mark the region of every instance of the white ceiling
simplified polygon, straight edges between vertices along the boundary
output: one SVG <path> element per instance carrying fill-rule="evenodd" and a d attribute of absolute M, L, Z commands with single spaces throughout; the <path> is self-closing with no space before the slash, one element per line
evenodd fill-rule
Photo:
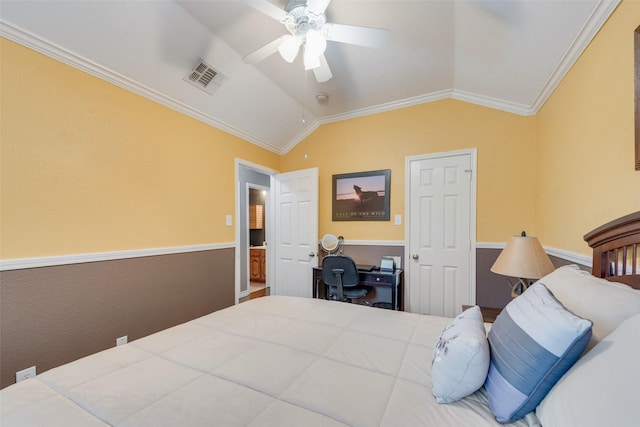
<path fill-rule="evenodd" d="M 391 29 L 391 42 L 388 47 L 377 49 L 329 42 L 325 55 L 335 77 L 325 83 L 317 83 L 311 71 L 305 72 L 300 58 L 289 65 L 277 53 L 254 66 L 242 62 L 243 57 L 286 32 L 284 26 L 241 1 L 137 0 L 122 1 L 0 0 L 0 34 L 277 153 L 286 153 L 320 124 L 446 98 L 454 98 L 523 115 L 535 114 L 618 4 L 620 0 L 526 0 L 522 1 L 452 0 L 333 0 L 325 13 L 329 22 Z M 228 77 L 212 96 L 182 81 L 197 63 L 200 57 Z M 329 103 L 320 106 L 314 98 L 320 91 L 329 94 Z M 270 0 L 282 9 L 286 0 Z"/>

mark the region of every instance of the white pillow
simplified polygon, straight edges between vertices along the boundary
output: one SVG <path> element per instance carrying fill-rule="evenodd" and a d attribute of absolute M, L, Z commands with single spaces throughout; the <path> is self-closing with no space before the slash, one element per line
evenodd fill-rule
<path fill-rule="evenodd" d="M 434 348 L 432 363 L 432 392 L 438 403 L 451 403 L 473 393 L 482 387 L 488 372 L 490 357 L 486 333 L 481 312 L 478 306 L 474 306 L 460 314 L 442 332 Z"/>
<path fill-rule="evenodd" d="M 568 265 L 559 268 L 540 280 L 566 308 L 578 316 L 584 318 L 589 319 L 593 322 L 592 337 L 587 347 L 587 351 L 614 330 L 622 322 L 635 314 L 640 313 L 640 291 L 623 284 L 612 282 L 593 276 L 586 271 L 580 269 L 575 265 Z"/>
<path fill-rule="evenodd" d="M 614 331 L 577 362 L 555 386 L 537 408 L 536 414 L 544 426 L 578 426 L 582 427 L 601 426 L 631 427 L 639 425 L 640 415 L 640 364 L 637 359 L 640 352 L 640 313 L 625 321 Z"/>

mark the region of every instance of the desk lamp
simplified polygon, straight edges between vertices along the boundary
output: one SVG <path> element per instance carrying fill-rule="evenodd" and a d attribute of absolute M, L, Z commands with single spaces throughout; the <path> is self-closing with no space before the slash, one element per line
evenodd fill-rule
<path fill-rule="evenodd" d="M 514 298 L 523 293 L 530 286 L 530 279 L 538 279 L 552 272 L 555 268 L 536 237 L 529 236 L 523 231 L 520 236 L 512 236 L 496 260 L 490 270 L 497 274 L 519 278 L 519 281 L 512 288 L 511 296 Z"/>

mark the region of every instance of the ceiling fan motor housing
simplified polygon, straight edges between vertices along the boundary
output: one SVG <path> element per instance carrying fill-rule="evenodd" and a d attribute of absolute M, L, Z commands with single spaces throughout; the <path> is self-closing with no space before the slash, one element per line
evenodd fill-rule
<path fill-rule="evenodd" d="M 292 35 L 304 37 L 309 30 L 316 30 L 321 31 L 326 22 L 326 18 L 324 14 L 316 15 L 306 7 L 306 0 L 290 0 L 285 9 L 289 16 L 287 20 L 283 22 L 287 29 Z"/>

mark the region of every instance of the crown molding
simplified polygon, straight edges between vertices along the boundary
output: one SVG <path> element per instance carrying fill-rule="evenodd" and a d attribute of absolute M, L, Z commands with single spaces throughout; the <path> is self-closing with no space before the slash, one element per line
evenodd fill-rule
<path fill-rule="evenodd" d="M 326 124 L 413 106 L 445 99 L 454 99 L 524 116 L 532 116 L 538 112 L 586 48 L 621 0 L 601 0 L 595 7 L 587 22 L 541 90 L 531 105 L 513 103 L 458 89 L 448 89 L 334 115 L 318 118 L 304 128 L 283 148 L 271 144 L 253 135 L 243 131 L 179 101 L 74 53 L 62 47 L 38 37 L 29 32 L 0 19 L 0 35 L 52 58 L 155 102 L 279 155 L 286 154 L 320 126 Z"/>
<path fill-rule="evenodd" d="M 24 269 L 65 265 L 125 259 L 165 255 L 205 251 L 231 248 L 235 248 L 235 243 L 229 242 L 230 243 L 210 244 L 157 248 L 104 252 L 77 254 L 57 256 L 26 258 L 9 259 L 0 261 L 0 271 Z"/>
<path fill-rule="evenodd" d="M 452 91 L 451 98 L 477 105 L 488 107 L 494 109 L 525 116 L 530 116 L 535 115 L 536 112 L 528 105 L 510 102 L 503 100 L 482 95 L 480 95 L 470 92 L 456 89 Z"/>
<path fill-rule="evenodd" d="M 317 119 L 307 127 L 302 130 L 299 134 L 284 147 L 281 154 L 286 154 L 315 130 L 322 125 L 346 120 L 385 112 L 399 109 L 450 98 L 452 90 L 444 90 L 418 96 L 390 102 L 355 110 L 323 117 Z"/>
<path fill-rule="evenodd" d="M 541 89 L 541 91 L 532 104 L 531 109 L 536 115 L 584 51 L 601 28 L 622 0 L 601 0 L 595 7 L 586 23 L 557 66 Z"/>
<path fill-rule="evenodd" d="M 42 54 L 115 85 L 121 88 L 195 119 L 274 153 L 281 154 L 281 150 L 277 147 L 211 116 L 203 112 L 140 83 L 117 72 L 70 51 L 5 21 L 0 18 L 0 35 L 6 38 Z"/>

